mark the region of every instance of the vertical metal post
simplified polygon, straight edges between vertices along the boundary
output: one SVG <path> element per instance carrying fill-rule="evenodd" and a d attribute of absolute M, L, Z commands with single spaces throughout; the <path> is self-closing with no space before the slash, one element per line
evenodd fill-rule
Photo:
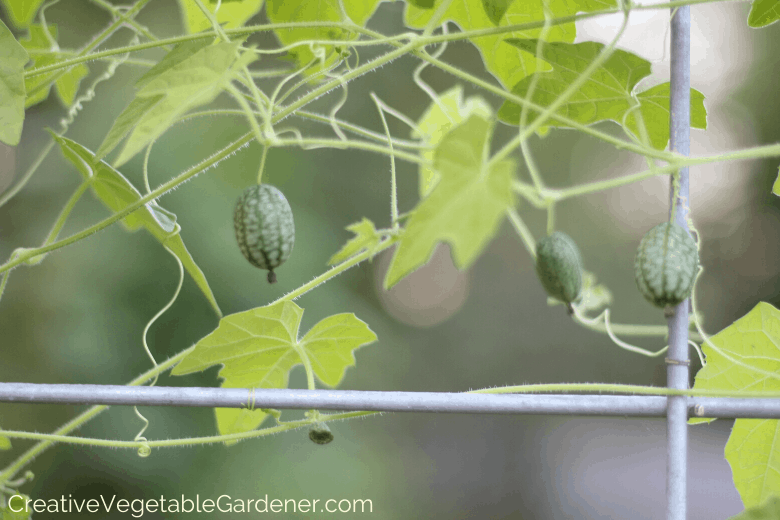
<path fill-rule="evenodd" d="M 689 155 L 690 137 L 690 9 L 688 5 L 671 10 L 671 74 L 670 97 L 670 149 L 682 155 Z M 687 515 L 687 410 L 684 397 L 669 396 L 667 407 L 667 520 L 685 520 Z M 674 314 L 669 320 L 669 346 L 667 362 L 667 384 L 669 388 L 687 389 L 689 380 L 688 339 L 689 301 L 685 300 L 674 309 Z M 690 204 L 688 167 L 679 171 L 679 192 L 675 201 L 673 185 L 670 190 L 670 208 L 675 207 L 675 221 L 687 230 L 686 215 Z"/>

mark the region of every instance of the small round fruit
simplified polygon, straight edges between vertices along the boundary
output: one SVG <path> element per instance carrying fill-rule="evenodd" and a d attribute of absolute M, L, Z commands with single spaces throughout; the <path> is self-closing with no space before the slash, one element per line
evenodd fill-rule
<path fill-rule="evenodd" d="M 656 226 L 646 233 L 640 242 L 635 260 L 635 278 L 639 290 L 650 303 L 660 308 L 676 306 L 690 296 L 698 270 L 699 260 L 697 245 L 693 238 L 679 224 L 665 222 Z"/>
<path fill-rule="evenodd" d="M 583 264 L 580 252 L 574 240 L 563 232 L 557 231 L 537 242 L 536 251 L 536 270 L 540 280 L 547 293 L 552 297 L 567 304 L 571 313 L 571 303 L 577 301 L 581 293 L 583 281 Z"/>
<path fill-rule="evenodd" d="M 317 422 L 310 427 L 309 433 L 309 437 L 312 442 L 322 445 L 330 443 L 334 438 L 333 434 L 327 424 L 321 422 Z"/>
<path fill-rule="evenodd" d="M 239 198 L 234 211 L 234 225 L 237 242 L 244 257 L 253 265 L 259 268 L 268 270 L 268 283 L 276 283 L 276 277 L 274 270 L 288 259 L 294 246 L 295 232 L 292 210 L 284 195 L 276 188 L 268 184 L 249 186 Z"/>

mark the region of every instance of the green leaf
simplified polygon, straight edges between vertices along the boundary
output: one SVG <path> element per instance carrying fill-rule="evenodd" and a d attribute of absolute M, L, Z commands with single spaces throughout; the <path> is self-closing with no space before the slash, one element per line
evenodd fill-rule
<path fill-rule="evenodd" d="M 454 0 L 448 8 L 441 22 L 449 20 L 455 23 L 463 30 L 493 29 L 496 25 L 495 18 L 506 7 L 502 17 L 498 18 L 498 26 L 513 25 L 536 21 L 544 21 L 543 3 L 536 0 Z M 539 36 L 542 28 L 523 31 L 516 31 L 476 38 L 473 42 L 480 52 L 487 69 L 507 88 L 517 83 L 523 78 L 535 72 L 549 70 L 549 66 L 543 62 L 537 61 L 534 52 L 529 53 L 503 43 L 506 38 L 534 38 Z M 568 16 L 581 12 L 610 8 L 616 5 L 614 0 L 549 0 L 547 3 L 553 18 Z M 434 14 L 434 9 L 423 9 L 408 3 L 405 18 L 405 22 L 408 27 L 417 29 L 424 28 Z M 574 22 L 552 26 L 547 35 L 547 41 L 573 42 L 576 35 Z M 435 5 L 439 5 L 442 0 L 436 0 Z"/>
<path fill-rule="evenodd" d="M 17 146 L 20 141 L 24 119 L 24 104 L 26 95 L 23 69 L 28 60 L 28 56 L 23 46 L 19 44 L 5 24 L 0 19 L 0 141 L 11 146 Z"/>
<path fill-rule="evenodd" d="M 235 28 L 243 26 L 247 21 L 260 11 L 264 0 L 243 0 L 231 1 L 223 0 L 217 14 L 217 21 L 224 28 Z M 185 28 L 188 33 L 195 33 L 212 28 L 212 24 L 193 0 L 178 0 Z M 213 14 L 217 6 L 217 2 L 204 0 L 203 3 Z"/>
<path fill-rule="evenodd" d="M 746 366 L 735 364 L 706 343 L 701 346 L 708 362 L 696 375 L 694 389 L 704 389 L 734 391 L 780 391 L 780 379 L 767 376 L 766 372 L 780 374 L 780 311 L 767 302 L 761 302 L 747 314 L 711 338 L 711 342 L 719 349 Z M 776 420 L 748 419 L 736 419 L 725 450 L 725 455 L 731 467 L 735 485 L 746 507 L 752 507 L 761 504 L 772 495 L 780 494 L 780 476 L 775 468 L 780 467 L 780 448 L 775 440 L 780 436 L 780 423 Z M 751 367 L 757 368 L 760 372 L 754 371 Z"/>
<path fill-rule="evenodd" d="M 96 153 L 99 159 L 105 157 L 122 139 L 130 131 L 130 135 L 115 163 L 117 167 L 125 163 L 149 143 L 160 136 L 181 116 L 191 109 L 209 103 L 215 99 L 229 81 L 234 69 L 247 64 L 256 59 L 252 52 L 246 52 L 236 61 L 236 52 L 241 42 L 211 44 L 181 44 L 171 51 L 172 57 L 162 60 L 157 70 L 151 70 L 139 81 L 140 87 L 136 97 L 117 119 Z"/>
<path fill-rule="evenodd" d="M 498 26 L 501 20 L 511 4 L 515 0 L 482 0 L 483 7 L 490 20 L 496 25 Z"/>
<path fill-rule="evenodd" d="M 33 517 L 30 512 L 25 512 L 25 506 L 30 497 L 20 493 L 15 493 L 17 494 L 7 496 L 6 498 L 9 502 L 6 507 L 0 506 L 0 513 L 2 513 L 2 520 L 27 520 Z M 17 512 L 13 510 L 21 510 Z"/>
<path fill-rule="evenodd" d="M 67 138 L 52 134 L 66 158 L 77 167 L 84 181 L 89 183 L 93 194 L 115 214 L 140 199 L 141 195 L 129 181 L 118 171 L 105 162 L 98 160 L 90 150 Z M 176 215 L 166 210 L 155 203 L 150 202 L 122 219 L 123 224 L 130 232 L 144 227 L 161 243 L 169 248 L 181 261 L 186 271 L 190 274 L 217 314 L 222 317 L 220 309 L 204 275 L 186 248 L 179 233 L 179 227 L 176 222 Z"/>
<path fill-rule="evenodd" d="M 353 232 L 356 236 L 348 241 L 339 251 L 328 260 L 328 265 L 335 265 L 364 251 L 374 251 L 380 242 L 381 236 L 377 231 L 373 222 L 364 217 L 361 221 L 347 226 L 347 230 Z"/>
<path fill-rule="evenodd" d="M 271 23 L 301 22 L 346 22 L 351 21 L 363 28 L 376 9 L 381 0 L 267 0 L 267 14 Z M 338 28 L 322 27 L 281 29 L 274 31 L 283 46 L 305 40 L 354 40 L 358 35 Z M 307 66 L 316 55 L 308 45 L 302 45 L 287 51 L 299 67 Z M 324 63 L 326 67 L 337 59 L 333 46 L 324 46 Z M 306 72 L 310 74 L 322 69 L 322 65 L 317 65 Z"/>
<path fill-rule="evenodd" d="M 0 450 L 8 450 L 12 448 L 12 445 L 10 440 L 7 436 L 0 435 Z M 0 428 L 0 433 L 2 430 L 2 428 Z"/>
<path fill-rule="evenodd" d="M 442 139 L 436 150 L 434 166 L 441 175 L 440 181 L 427 197 L 420 202 L 410 217 L 393 257 L 384 282 L 385 289 L 391 287 L 407 275 L 426 263 L 433 253 L 437 243 L 445 241 L 451 245 L 454 264 L 459 269 L 466 269 L 474 262 L 496 232 L 508 209 L 514 205 L 514 195 L 511 185 L 514 177 L 515 163 L 508 160 L 495 164 L 487 164 L 493 124 L 475 113 L 463 123 L 452 130 Z"/>
<path fill-rule="evenodd" d="M 199 341 L 192 352 L 172 371 L 172 375 L 182 375 L 204 370 L 214 365 L 223 364 L 218 376 L 224 379 L 222 388 L 287 388 L 290 369 L 304 362 L 298 352 L 304 352 L 310 361 L 314 373 L 325 385 L 333 387 L 340 383 L 348 367 L 355 365 L 354 350 L 364 345 L 374 342 L 377 338 L 367 325 L 350 313 L 333 315 L 317 323 L 302 339 L 298 338 L 303 309 L 289 300 L 230 315 L 222 318 L 216 330 Z M 217 419 L 220 434 L 243 432 L 257 427 L 266 416 L 263 412 L 240 410 L 232 412 L 218 410 Z"/>
<path fill-rule="evenodd" d="M 421 133 L 413 131 L 412 137 L 423 138 L 432 148 L 421 153 L 426 161 L 433 162 L 435 149 L 445 135 L 455 126 L 467 119 L 473 114 L 477 114 L 484 119 L 489 119 L 493 117 L 492 107 L 481 97 L 473 96 L 463 101 L 463 89 L 461 85 L 457 85 L 441 95 L 437 101 L 433 101 L 427 110 L 418 121 L 418 127 Z M 421 197 L 425 197 L 439 181 L 440 175 L 435 169 L 421 164 L 419 168 L 419 193 Z"/>
<path fill-rule="evenodd" d="M 16 27 L 23 28 L 27 27 L 31 23 L 43 2 L 43 0 L 2 0 L 2 2 L 10 16 L 11 21 Z"/>
<path fill-rule="evenodd" d="M 780 196 L 780 166 L 778 169 L 778 177 L 774 183 L 772 191 L 775 195 Z"/>
<path fill-rule="evenodd" d="M 632 107 L 631 96 L 637 83 L 651 73 L 651 63 L 634 54 L 616 49 L 603 65 L 596 69 L 587 81 L 555 112 L 583 124 L 591 124 L 601 121 L 612 120 L 622 124 L 625 115 L 626 126 L 635 135 L 640 135 L 637 118 L 629 111 Z M 532 101 L 540 106 L 549 106 L 598 56 L 605 45 L 595 42 L 586 42 L 578 44 L 558 43 L 544 44 L 542 55 L 554 71 L 539 73 Z M 636 95 L 644 123 L 653 148 L 664 149 L 669 139 L 669 84 L 665 83 Z M 691 125 L 695 128 L 706 128 L 706 111 L 703 104 L 704 95 L 691 88 Z M 506 101 L 498 112 L 499 119 L 508 124 L 519 124 L 521 109 L 519 105 Z M 529 52 L 536 52 L 536 40 L 507 40 L 508 44 Z M 533 77 L 528 77 L 516 84 L 512 90 L 513 94 L 525 98 Z M 531 123 L 539 114 L 533 110 L 528 110 L 527 123 Z M 563 127 L 568 125 L 549 119 L 545 125 Z"/>
<path fill-rule="evenodd" d="M 669 141 L 670 95 L 670 83 L 666 82 L 637 94 L 643 121 L 651 143 L 655 149 L 664 149 Z M 691 88 L 690 95 L 690 102 L 691 116 L 690 121 L 691 127 L 704 130 L 707 128 L 707 113 L 704 104 L 704 95 L 696 89 Z M 633 135 L 639 135 L 638 121 L 631 114 L 625 120 Z"/>
<path fill-rule="evenodd" d="M 735 516 L 732 517 L 728 520 L 775 520 L 780 519 L 780 498 L 773 496 L 762 505 L 750 508 Z"/>
<path fill-rule="evenodd" d="M 81 81 L 89 72 L 88 67 L 82 63 L 71 67 L 54 81 L 54 78 L 62 71 L 55 71 L 26 78 L 25 83 L 28 96 L 25 103 L 25 108 L 45 100 L 48 96 L 53 80 L 59 98 L 65 106 L 70 106 L 74 101 Z M 20 41 L 23 46 L 29 53 L 33 60 L 31 68 L 38 68 L 54 64 L 67 58 L 52 48 L 42 25 L 34 24 L 29 27 L 28 37 Z M 57 26 L 49 23 L 48 28 L 52 38 L 57 39 Z"/>
<path fill-rule="evenodd" d="M 748 24 L 750 27 L 757 28 L 763 27 L 774 23 L 780 20 L 780 0 L 754 0 L 748 18 Z"/>

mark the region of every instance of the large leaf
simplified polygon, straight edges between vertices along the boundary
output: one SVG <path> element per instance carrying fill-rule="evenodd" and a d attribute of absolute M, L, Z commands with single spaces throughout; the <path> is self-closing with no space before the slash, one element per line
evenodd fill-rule
<path fill-rule="evenodd" d="M 748 18 L 748 26 L 756 28 L 763 27 L 774 23 L 780 20 L 780 0 L 754 0 Z"/>
<path fill-rule="evenodd" d="M 243 26 L 247 21 L 260 11 L 264 0 L 223 0 L 217 13 L 217 20 L 220 25 L 226 28 L 235 28 Z M 212 28 L 212 24 L 199 7 L 194 0 L 178 0 L 182 15 L 185 28 L 188 33 L 195 33 Z M 202 4 L 213 13 L 217 6 L 217 2 L 213 0 L 209 1 L 203 0 Z"/>
<path fill-rule="evenodd" d="M 381 0 L 267 0 L 267 14 L 271 23 L 306 22 L 346 22 L 350 20 L 363 28 L 376 9 Z M 337 28 L 321 27 L 280 29 L 275 32 L 281 43 L 286 46 L 299 41 L 308 40 L 344 40 L 354 38 L 358 36 Z M 307 44 L 296 47 L 287 52 L 300 68 L 306 65 L 316 56 Z M 333 46 L 324 46 L 327 67 L 335 58 Z M 312 68 L 309 73 L 320 70 L 320 65 Z"/>
<path fill-rule="evenodd" d="M 222 388 L 287 388 L 290 369 L 303 363 L 298 350 L 305 352 L 311 364 L 314 374 L 326 385 L 332 387 L 340 383 L 348 367 L 355 365 L 354 350 L 376 340 L 376 336 L 366 324 L 350 313 L 334 315 L 320 321 L 302 338 L 298 338 L 303 309 L 291 301 L 284 301 L 253 309 L 224 317 L 216 330 L 199 341 L 194 350 L 172 371 L 172 375 L 182 375 L 203 370 L 217 364 L 223 364 L 218 376 L 224 379 Z M 248 431 L 257 427 L 265 417 L 264 412 L 243 410 L 217 410 L 219 433 L 224 434 Z"/>
<path fill-rule="evenodd" d="M 391 262 L 384 284 L 387 289 L 427 262 L 433 253 L 437 243 L 445 241 L 451 245 L 454 263 L 458 269 L 465 269 L 472 264 L 496 232 L 507 211 L 514 203 L 514 194 L 511 186 L 514 176 L 515 162 L 507 160 L 494 164 L 487 164 L 493 124 L 476 113 L 447 134 L 436 149 L 434 167 L 441 175 L 440 181 L 427 197 L 421 201 L 410 217 Z"/>
<path fill-rule="evenodd" d="M 719 350 L 746 366 L 740 366 L 705 343 L 702 347 L 708 363 L 697 373 L 694 388 L 733 391 L 780 391 L 780 379 L 768 374 L 780 374 L 780 311 L 768 303 L 761 302 L 747 314 L 711 338 L 712 342 Z M 736 419 L 725 450 L 725 455 L 731 467 L 735 485 L 746 507 L 750 508 L 764 502 L 772 495 L 780 495 L 780 473 L 775 469 L 780 467 L 780 448 L 776 441 L 780 434 L 780 422 L 776 420 L 748 419 Z"/>
<path fill-rule="evenodd" d="M 76 166 L 85 181 L 90 182 L 90 188 L 95 196 L 114 213 L 123 209 L 141 199 L 141 195 L 123 175 L 105 162 L 98 160 L 90 150 L 69 139 L 53 134 L 65 157 Z M 178 233 L 176 222 L 176 215 L 166 210 L 154 203 L 150 202 L 125 217 L 122 222 L 125 227 L 131 231 L 144 227 L 159 241 L 170 249 L 181 261 L 186 271 L 190 274 L 217 314 L 221 318 L 221 311 L 204 275 L 186 248 L 181 237 Z"/>
<path fill-rule="evenodd" d="M 762 505 L 750 508 L 735 516 L 732 517 L 728 520 L 775 520 L 780 519 L 780 498 L 775 496 Z"/>
<path fill-rule="evenodd" d="M 179 44 L 152 70 L 140 79 L 136 97 L 117 119 L 98 150 L 97 157 L 103 159 L 130 131 L 130 136 L 115 163 L 119 167 L 152 141 L 161 135 L 181 116 L 191 109 L 213 101 L 229 81 L 233 72 L 231 68 L 248 64 L 255 59 L 253 53 L 247 52 L 236 61 L 236 52 L 241 42 L 221 43 L 210 45 L 206 40 Z"/>
<path fill-rule="evenodd" d="M 422 152 L 422 157 L 431 163 L 434 159 L 435 149 L 451 128 L 458 125 L 473 114 L 478 114 L 484 119 L 489 119 L 493 117 L 492 107 L 481 97 L 477 96 L 470 97 L 464 101 L 463 96 L 463 89 L 460 84 L 443 93 L 436 101 L 432 101 L 429 107 L 419 120 L 417 125 L 420 132 L 412 131 L 412 137 L 423 138 L 432 149 Z M 438 182 L 440 176 L 436 169 L 420 164 L 419 169 L 419 197 L 425 197 Z"/>
<path fill-rule="evenodd" d="M 612 54 L 566 102 L 560 106 L 556 113 L 583 124 L 592 124 L 600 121 L 611 120 L 622 123 L 625 115 L 632 106 L 630 97 L 639 81 L 651 73 L 651 63 L 629 52 L 616 49 Z M 549 106 L 598 56 L 605 45 L 595 42 L 586 42 L 578 44 L 558 43 L 544 44 L 542 56 L 552 66 L 554 71 L 539 73 L 532 101 L 540 106 Z M 637 94 L 643 121 L 652 145 L 659 150 L 665 148 L 669 138 L 669 84 L 666 83 Z M 704 95 L 691 88 L 691 126 L 695 128 L 706 128 L 706 111 L 703 103 Z M 506 101 L 498 112 L 499 119 L 509 124 L 519 124 L 521 107 L 514 103 Z M 528 52 L 535 52 L 537 40 L 507 40 L 507 44 Z M 516 84 L 511 91 L 524 99 L 533 78 L 528 77 Z M 640 135 L 637 119 L 632 112 L 624 119 L 628 128 L 634 135 Z M 536 111 L 528 110 L 527 123 L 531 123 L 538 115 Z M 551 126 L 567 126 L 550 118 L 545 124 Z"/>
<path fill-rule="evenodd" d="M 10 15 L 11 22 L 16 26 L 21 28 L 25 28 L 31 23 L 43 2 L 45 0 L 2 0 L 2 4 L 5 6 L 6 10 Z"/>
<path fill-rule="evenodd" d="M 773 185 L 773 187 L 772 191 L 775 195 L 780 196 L 780 166 L 778 169 L 778 177 Z"/>
<path fill-rule="evenodd" d="M 24 104 L 26 95 L 23 69 L 28 60 L 27 52 L 16 40 L 5 24 L 0 19 L 0 141 L 15 147 L 20 142 L 24 118 Z"/>
<path fill-rule="evenodd" d="M 544 20 L 543 2 L 536 0 L 515 0 L 511 2 L 504 0 L 454 0 L 448 8 L 442 20 L 455 22 L 463 31 L 493 28 L 497 25 L 504 26 Z M 542 28 L 523 31 L 516 31 L 476 38 L 472 40 L 479 50 L 488 70 L 507 88 L 517 83 L 524 77 L 537 71 L 549 70 L 549 66 L 536 60 L 534 52 L 529 53 L 503 43 L 506 38 L 534 38 L 539 36 Z M 573 15 L 579 12 L 610 8 L 615 6 L 614 0 L 547 0 L 547 4 L 553 18 Z M 412 3 L 407 2 L 405 22 L 408 27 L 419 29 L 425 27 L 435 12 L 435 9 L 422 9 Z M 547 41 L 573 42 L 576 35 L 575 23 L 553 25 L 546 36 Z M 442 0 L 436 0 L 434 7 L 438 7 Z"/>
<path fill-rule="evenodd" d="M 58 96 L 65 106 L 70 106 L 73 102 L 81 81 L 90 71 L 84 63 L 70 67 L 67 71 L 60 75 L 60 71 L 55 71 L 26 78 L 25 83 L 28 95 L 25 106 L 29 107 L 44 100 L 48 97 L 52 82 L 54 81 Z M 53 50 L 42 26 L 34 23 L 29 28 L 29 34 L 27 38 L 20 41 L 32 58 L 32 68 L 38 68 L 54 64 L 67 58 Z M 48 28 L 52 38 L 57 39 L 57 26 L 49 23 Z M 52 79 L 59 75 L 56 79 Z"/>

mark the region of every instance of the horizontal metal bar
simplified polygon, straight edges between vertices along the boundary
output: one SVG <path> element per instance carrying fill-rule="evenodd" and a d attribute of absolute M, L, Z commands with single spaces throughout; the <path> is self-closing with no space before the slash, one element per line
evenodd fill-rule
<path fill-rule="evenodd" d="M 25 383 L 0 383 L 0 402 L 50 403 L 63 404 L 165 406 L 244 408 L 248 406 L 256 408 L 346 410 L 400 412 L 435 412 L 448 413 L 637 416 L 662 417 L 666 415 L 667 397 L 659 396 L 582 395 L 519 394 L 496 394 L 322 390 L 254 389 L 162 387 L 137 387 L 102 385 L 37 384 Z M 780 399 L 754 399 L 687 397 L 689 415 L 714 418 L 780 418 Z"/>

